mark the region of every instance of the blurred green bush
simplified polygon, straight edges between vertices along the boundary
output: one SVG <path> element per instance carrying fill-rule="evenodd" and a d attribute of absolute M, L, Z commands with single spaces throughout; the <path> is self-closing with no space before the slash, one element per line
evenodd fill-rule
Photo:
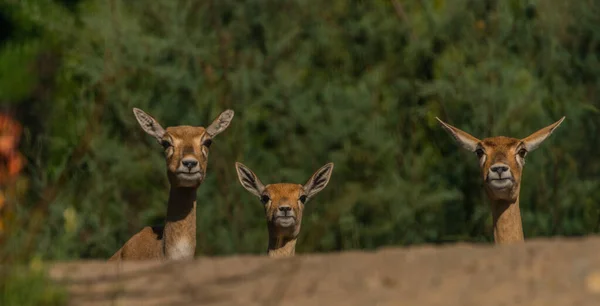
<path fill-rule="evenodd" d="M 48 306 L 52 306 L 67 305 L 68 297 L 67 290 L 59 285 L 51 282 L 39 258 L 34 258 L 28 266 L 9 266 L 3 265 L 0 269 L 0 305 L 7 306 L 37 306 L 41 305 Z"/>
<path fill-rule="evenodd" d="M 252 168 L 266 183 L 283 182 L 304 183 L 314 171 L 329 160 L 336 164 L 330 185 L 307 205 L 298 249 L 299 253 L 375 248 L 380 246 L 492 240 L 491 215 L 481 185 L 476 157 L 461 150 L 435 122 L 435 115 L 478 137 L 497 135 L 522 137 L 567 115 L 566 121 L 540 149 L 529 156 L 521 192 L 521 207 L 526 238 L 559 235 L 577 236 L 598 232 L 600 192 L 598 85 L 600 74 L 600 4 L 592 1 L 478 1 L 472 0 L 398 1 L 232 1 L 166 0 L 144 1 L 101 0 L 65 1 L 4 0 L 0 5 L 5 28 L 0 49 L 0 110 L 13 114 L 26 128 L 20 149 L 27 158 L 28 193 L 20 198 L 9 199 L 16 216 L 3 240 L 6 258 L 24 258 L 37 253 L 47 259 L 107 258 L 144 225 L 163 223 L 168 186 L 161 148 L 139 128 L 130 109 L 139 106 L 165 125 L 206 125 L 224 109 L 233 108 L 237 114 L 228 130 L 218 136 L 210 152 L 208 177 L 198 193 L 198 256 L 265 252 L 267 235 L 262 205 L 239 185 L 233 162 L 240 161 Z"/>

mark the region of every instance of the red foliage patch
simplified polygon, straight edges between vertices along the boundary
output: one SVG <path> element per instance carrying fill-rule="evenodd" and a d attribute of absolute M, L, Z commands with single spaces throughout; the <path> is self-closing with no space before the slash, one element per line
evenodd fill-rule
<path fill-rule="evenodd" d="M 11 179 L 18 175 L 24 167 L 24 158 L 17 150 L 22 131 L 22 126 L 16 121 L 7 115 L 3 114 L 0 114 L 0 185 L 4 185 Z"/>

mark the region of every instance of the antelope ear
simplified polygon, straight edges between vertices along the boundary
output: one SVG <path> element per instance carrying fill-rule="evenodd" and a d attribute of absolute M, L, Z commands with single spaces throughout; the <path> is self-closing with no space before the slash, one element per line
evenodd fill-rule
<path fill-rule="evenodd" d="M 322 167 L 318 170 L 317 170 L 303 187 L 306 194 L 307 199 L 309 199 L 324 189 L 327 185 L 330 179 L 334 165 L 334 164 L 330 162 Z"/>
<path fill-rule="evenodd" d="M 444 129 L 450 133 L 458 144 L 459 144 L 464 148 L 472 152 L 476 152 L 477 146 L 481 141 L 477 138 L 451 125 L 444 122 L 437 117 L 436 118 L 440 123 Z"/>
<path fill-rule="evenodd" d="M 256 196 L 261 197 L 265 188 L 254 172 L 244 165 L 242 163 L 236 162 L 236 168 L 239 180 L 242 186 L 247 190 Z"/>
<path fill-rule="evenodd" d="M 226 129 L 229 125 L 234 116 L 234 111 L 232 110 L 226 110 L 220 114 L 211 124 L 211 125 L 206 128 L 206 132 L 212 137 L 216 136 L 217 135 Z"/>
<path fill-rule="evenodd" d="M 139 124 L 146 133 L 154 137 L 160 142 L 165 133 L 165 131 L 162 127 L 154 118 L 143 111 L 137 108 L 133 108 L 133 112 Z"/>
<path fill-rule="evenodd" d="M 554 130 L 562 123 L 565 118 L 565 115 L 561 119 L 554 123 L 537 131 L 529 136 L 521 140 L 524 144 L 527 151 L 530 152 L 536 149 L 547 137 L 551 135 Z"/>

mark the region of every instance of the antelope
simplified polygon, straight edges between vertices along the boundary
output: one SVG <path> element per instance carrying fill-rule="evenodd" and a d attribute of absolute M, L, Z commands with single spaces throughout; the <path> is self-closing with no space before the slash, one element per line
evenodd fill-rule
<path fill-rule="evenodd" d="M 153 259 L 168 260 L 189 259 L 194 257 L 196 245 L 196 191 L 206 177 L 208 152 L 213 138 L 228 127 L 234 115 L 233 110 L 227 110 L 223 112 L 206 128 L 198 126 L 178 126 L 163 128 L 154 118 L 137 108 L 133 108 L 133 112 L 139 124 L 146 133 L 154 137 L 163 148 L 166 156 L 167 174 L 170 187 L 165 224 L 164 226 L 146 227 L 132 237 L 111 257 L 109 261 Z"/>
<path fill-rule="evenodd" d="M 235 163 L 236 168 L 239 180 L 242 186 L 251 193 L 260 198 L 265 210 L 269 239 L 267 253 L 269 257 L 277 258 L 294 256 L 296 243 L 300 230 L 304 207 L 306 202 L 326 187 L 330 179 L 334 165 L 333 163 L 328 163 L 315 172 L 305 185 L 287 183 L 282 183 L 263 185 L 254 172 L 240 162 Z"/>
<path fill-rule="evenodd" d="M 436 118 L 455 140 L 460 145 L 468 151 L 476 153 L 479 161 L 485 191 L 491 203 L 494 241 L 497 244 L 507 244 L 523 242 L 524 237 L 519 205 L 519 196 L 523 169 L 526 155 L 537 148 L 561 124 L 565 117 L 563 116 L 560 120 L 539 130 L 523 139 L 519 139 L 501 136 L 487 138 L 480 140 L 471 135 Z"/>

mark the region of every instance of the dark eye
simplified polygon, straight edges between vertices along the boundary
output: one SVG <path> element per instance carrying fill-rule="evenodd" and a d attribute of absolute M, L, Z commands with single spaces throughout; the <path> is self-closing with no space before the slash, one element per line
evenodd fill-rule
<path fill-rule="evenodd" d="M 166 149 L 172 146 L 172 145 L 169 141 L 165 140 L 162 140 L 161 142 L 161 146 L 162 145 L 164 149 Z"/>
<path fill-rule="evenodd" d="M 211 148 L 210 147 L 212 143 L 212 140 L 210 139 L 206 139 L 203 143 L 203 145 L 207 147 L 207 148 Z"/>
<path fill-rule="evenodd" d="M 483 150 L 484 149 L 478 148 L 475 152 L 480 159 L 485 153 Z"/>
<path fill-rule="evenodd" d="M 300 196 L 299 200 L 304 204 L 305 203 L 307 199 L 306 195 L 301 195 L 303 196 Z"/>
<path fill-rule="evenodd" d="M 261 198 L 261 202 L 264 204 L 268 203 L 270 200 L 269 196 L 267 195 L 262 195 Z"/>
<path fill-rule="evenodd" d="M 526 158 L 525 157 L 527 153 L 527 150 L 525 149 L 521 149 L 518 151 L 518 155 L 522 158 Z"/>

